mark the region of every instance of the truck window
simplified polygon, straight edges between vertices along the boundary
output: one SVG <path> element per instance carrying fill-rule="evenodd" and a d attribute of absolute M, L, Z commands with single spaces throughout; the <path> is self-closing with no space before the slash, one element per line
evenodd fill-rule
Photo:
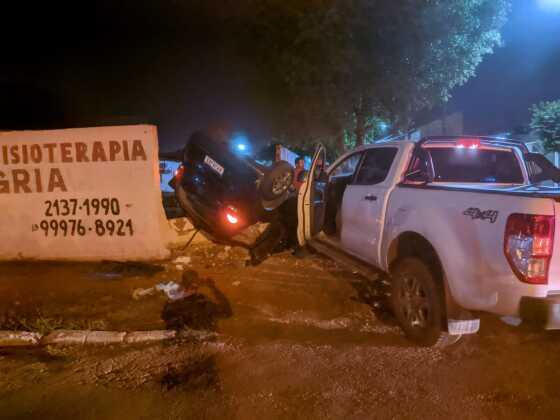
<path fill-rule="evenodd" d="M 386 147 L 387 148 L 381 148 L 371 149 L 366 152 L 362 165 L 361 165 L 356 177 L 355 184 L 360 185 L 372 185 L 382 183 L 386 179 L 398 149 Z"/>
<path fill-rule="evenodd" d="M 522 184 L 524 180 L 519 162 L 513 152 L 504 150 L 480 149 L 436 148 L 427 148 L 433 164 L 435 182 L 491 183 L 501 183 Z"/>
<path fill-rule="evenodd" d="M 331 177 L 350 177 L 354 175 L 356 169 L 362 155 L 362 153 L 355 153 L 347 158 L 343 161 L 337 165 L 337 166 L 330 174 Z"/>
<path fill-rule="evenodd" d="M 560 182 L 560 169 L 556 168 L 544 155 L 537 153 L 529 153 L 524 155 L 529 173 L 530 183 L 536 183 L 550 181 L 557 183 Z"/>

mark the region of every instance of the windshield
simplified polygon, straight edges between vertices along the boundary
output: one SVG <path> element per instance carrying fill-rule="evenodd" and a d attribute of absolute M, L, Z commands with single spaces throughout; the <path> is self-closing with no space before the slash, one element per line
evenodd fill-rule
<path fill-rule="evenodd" d="M 466 148 L 426 148 L 433 164 L 435 182 L 487 183 L 523 184 L 524 180 L 522 171 L 519 162 L 514 153 L 510 150 L 482 149 L 467 149 Z"/>

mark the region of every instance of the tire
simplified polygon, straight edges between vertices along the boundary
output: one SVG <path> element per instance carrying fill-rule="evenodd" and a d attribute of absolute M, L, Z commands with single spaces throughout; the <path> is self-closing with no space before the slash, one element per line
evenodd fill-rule
<path fill-rule="evenodd" d="M 294 172 L 292 167 L 288 162 L 280 161 L 273 164 L 273 165 L 265 174 L 260 183 L 260 192 L 264 200 L 269 201 L 273 201 L 282 196 L 286 193 L 293 182 Z"/>
<path fill-rule="evenodd" d="M 261 200 L 261 206 L 265 211 L 266 209 L 265 214 L 277 209 L 285 202 L 289 195 L 287 192 L 279 197 L 273 200 L 265 200 L 263 197 Z"/>
<path fill-rule="evenodd" d="M 430 269 L 422 260 L 409 256 L 398 263 L 392 273 L 391 286 L 391 305 L 395 316 L 407 338 L 421 346 L 442 346 L 457 341 L 458 337 L 447 334 L 444 330 L 445 309 L 444 304 L 444 296 L 441 284 L 435 279 Z"/>

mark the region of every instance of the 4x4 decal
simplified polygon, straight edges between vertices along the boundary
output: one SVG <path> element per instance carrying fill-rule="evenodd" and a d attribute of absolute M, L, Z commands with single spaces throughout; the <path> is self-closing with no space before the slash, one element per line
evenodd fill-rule
<path fill-rule="evenodd" d="M 478 208 L 471 207 L 464 211 L 462 215 L 469 216 L 474 220 L 477 219 L 485 220 L 489 220 L 491 223 L 495 223 L 499 215 L 499 211 L 495 210 L 488 210 L 482 211 Z"/>

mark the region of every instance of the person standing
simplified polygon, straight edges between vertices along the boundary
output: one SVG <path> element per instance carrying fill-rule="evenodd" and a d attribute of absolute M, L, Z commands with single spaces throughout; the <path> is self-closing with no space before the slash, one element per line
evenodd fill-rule
<path fill-rule="evenodd" d="M 303 157 L 298 157 L 295 161 L 294 177 L 293 184 L 294 190 L 274 215 L 267 228 L 261 235 L 250 250 L 250 254 L 251 258 L 250 265 L 258 265 L 276 250 L 290 248 L 294 249 L 295 256 L 301 254 L 301 250 L 298 244 L 297 235 L 298 220 L 297 215 L 298 192 L 303 183 L 300 179 L 303 172 L 305 172 L 305 162 Z"/>
<path fill-rule="evenodd" d="M 305 171 L 305 166 L 304 168 L 305 163 L 303 157 L 297 157 L 295 161 L 295 168 L 294 173 L 293 184 L 296 190 L 300 190 L 299 189 L 303 183 L 300 179 L 300 177 L 301 173 Z"/>

